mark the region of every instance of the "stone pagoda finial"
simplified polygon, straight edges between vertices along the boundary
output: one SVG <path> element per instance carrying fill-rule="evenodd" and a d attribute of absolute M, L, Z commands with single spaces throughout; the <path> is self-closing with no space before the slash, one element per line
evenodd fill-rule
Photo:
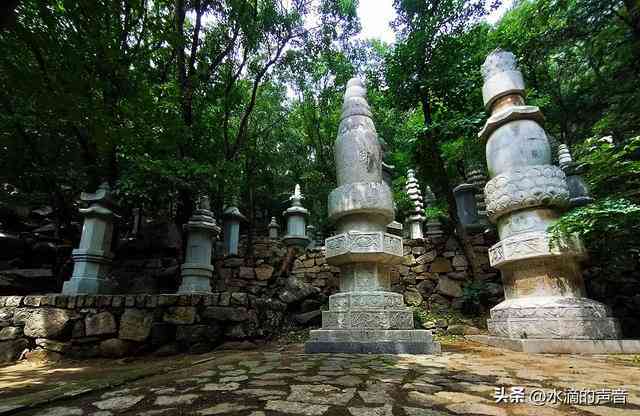
<path fill-rule="evenodd" d="M 558 219 L 560 211 L 569 205 L 569 192 L 563 171 L 551 163 L 551 153 L 548 138 L 541 124 L 543 117 L 538 107 L 524 105 L 525 84 L 512 53 L 497 49 L 488 56 L 482 68 L 484 80 L 483 99 L 491 114 L 479 136 L 487 140 L 486 147 L 487 166 L 491 180 L 486 184 L 485 191 L 488 218 L 497 225 L 500 241 L 489 249 L 490 264 L 501 270 L 506 299 L 491 310 L 488 328 L 492 336 L 521 340 L 542 339 L 569 339 L 574 340 L 618 338 L 619 325 L 605 305 L 586 298 L 583 280 L 578 262 L 585 256 L 581 244 L 576 238 L 566 238 L 557 244 L 552 244 L 547 229 Z"/>
<path fill-rule="evenodd" d="M 407 171 L 407 178 L 405 186 L 405 190 L 413 206 L 412 209 L 411 214 L 408 219 L 409 227 L 409 239 L 422 239 L 423 237 L 422 225 L 426 218 L 424 214 L 425 214 L 422 194 L 420 190 L 419 184 L 415 176 L 415 171 L 411 169 Z"/>
<path fill-rule="evenodd" d="M 321 330 L 311 331 L 310 341 L 305 344 L 306 352 L 385 353 L 431 353 L 439 350 L 439 345 L 433 342 L 430 331 L 414 330 L 412 311 L 404 306 L 403 295 L 390 292 L 389 265 L 402 262 L 403 250 L 402 238 L 385 232 L 387 225 L 393 220 L 394 210 L 391 190 L 382 177 L 382 152 L 366 97 L 366 91 L 361 80 L 354 78 L 348 82 L 344 98 L 338 136 L 335 142 L 335 157 L 338 186 L 330 193 L 328 203 L 329 220 L 335 223 L 338 234 L 326 239 L 326 262 L 340 268 L 340 293 L 332 295 L 329 300 L 329 311 L 323 311 Z"/>
<path fill-rule="evenodd" d="M 290 246 L 302 247 L 303 248 L 308 246 L 310 241 L 309 237 L 307 236 L 306 221 L 309 211 L 302 206 L 301 201 L 304 198 L 301 192 L 300 184 L 295 184 L 294 192 L 289 198 L 292 202 L 290 207 L 282 213 L 286 220 L 286 234 L 282 239 L 285 245 Z"/>
<path fill-rule="evenodd" d="M 111 250 L 111 244 L 113 236 L 113 226 L 114 220 L 118 216 L 113 212 L 116 207 L 108 182 L 103 182 L 94 193 L 81 193 L 80 199 L 88 204 L 88 208 L 82 208 L 78 211 L 85 217 L 79 247 L 73 250 L 72 255 L 74 263 L 74 269 L 71 279 L 63 284 L 62 293 L 67 295 L 78 294 L 110 294 L 115 290 L 115 284 L 108 277 L 113 257 Z"/>
<path fill-rule="evenodd" d="M 214 243 L 221 230 L 217 224 L 212 212 L 210 210 L 209 196 L 202 195 L 198 199 L 196 206 L 197 208 L 187 224 L 184 225 L 184 230 L 188 232 L 187 247 L 185 257 L 185 261 L 181 268 L 182 282 L 177 293 L 211 293 L 211 286 L 210 281 L 213 274 L 214 268 L 211 263 L 212 249 Z"/>

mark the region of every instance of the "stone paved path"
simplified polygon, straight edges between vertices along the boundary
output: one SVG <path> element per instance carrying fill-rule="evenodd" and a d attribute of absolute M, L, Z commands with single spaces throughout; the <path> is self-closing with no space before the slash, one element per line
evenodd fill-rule
<path fill-rule="evenodd" d="M 207 359 L 179 370 L 169 371 L 111 388 L 91 392 L 17 414 L 42 416 L 179 415 L 231 415 L 254 416 L 287 415 L 418 416 L 461 415 L 615 415 L 640 416 L 640 365 L 630 357 L 602 356 L 530 355 L 489 348 L 462 341 L 445 347 L 441 356 L 317 354 L 303 355 L 299 345 L 283 351 L 221 352 L 208 354 Z M 571 406 L 564 404 L 532 405 L 527 394 L 534 390 L 550 393 L 555 389 L 583 389 L 624 388 L 628 394 L 626 405 Z M 495 403 L 494 389 L 504 385 L 508 394 L 510 387 L 521 386 L 525 388 L 525 403 Z"/>

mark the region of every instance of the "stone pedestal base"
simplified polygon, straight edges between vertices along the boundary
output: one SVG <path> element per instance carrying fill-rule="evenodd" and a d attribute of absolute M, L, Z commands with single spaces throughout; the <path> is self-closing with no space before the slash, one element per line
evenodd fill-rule
<path fill-rule="evenodd" d="M 427 330 L 414 330 L 412 310 L 404 306 L 402 294 L 383 291 L 363 291 L 361 292 L 345 292 L 332 295 L 329 300 L 330 311 L 323 311 L 323 329 L 310 331 L 310 339 L 305 345 L 305 352 L 310 353 L 365 353 L 388 354 L 432 354 L 440 352 L 440 345 L 433 340 L 431 332 Z"/>
<path fill-rule="evenodd" d="M 522 352 L 531 353 L 581 354 L 636 354 L 640 353 L 640 340 L 630 339 L 581 340 L 539 339 L 518 339 L 498 337 L 483 335 L 471 335 L 464 338 L 486 345 Z"/>
<path fill-rule="evenodd" d="M 305 345 L 305 353 L 356 353 L 379 354 L 437 354 L 441 352 L 440 344 L 436 343 L 433 339 L 430 331 L 426 330 L 359 330 L 355 329 L 345 330 L 330 330 L 322 329 L 310 331 L 310 339 Z"/>
<path fill-rule="evenodd" d="M 617 320 L 611 316 L 611 312 L 606 305 L 587 298 L 550 296 L 548 297 L 536 297 L 518 298 L 504 301 L 496 306 L 491 310 L 491 318 L 487 320 L 489 332 L 492 336 L 515 339 L 526 339 L 599 340 L 616 339 L 620 338 L 620 329 Z"/>
<path fill-rule="evenodd" d="M 116 285 L 111 281 L 103 279 L 88 277 L 72 277 L 70 280 L 63 283 L 62 294 L 67 295 L 94 294 L 111 294 L 115 293 Z"/>

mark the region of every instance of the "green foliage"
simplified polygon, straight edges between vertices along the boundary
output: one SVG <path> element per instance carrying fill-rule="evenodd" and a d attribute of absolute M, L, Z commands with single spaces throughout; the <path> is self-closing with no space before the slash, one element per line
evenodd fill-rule
<path fill-rule="evenodd" d="M 634 137 L 623 143 L 615 145 L 610 138 L 596 139 L 592 137 L 577 147 L 578 162 L 586 166 L 585 178 L 592 192 L 598 199 L 592 204 L 574 209 L 564 215 L 551 229 L 556 240 L 563 235 L 574 234 L 580 236 L 592 253 L 596 262 L 607 262 L 611 268 L 624 271 L 640 257 L 640 186 L 640 137 Z"/>

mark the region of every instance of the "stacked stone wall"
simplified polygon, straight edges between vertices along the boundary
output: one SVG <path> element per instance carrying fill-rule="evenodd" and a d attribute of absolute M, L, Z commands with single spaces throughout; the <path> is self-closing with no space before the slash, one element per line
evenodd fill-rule
<path fill-rule="evenodd" d="M 224 341 L 244 340 L 270 337 L 282 324 L 286 304 L 274 299 L 266 300 L 241 292 L 224 292 L 208 295 L 91 295 L 69 296 L 60 295 L 0 297 L 0 363 L 16 360 L 26 351 L 30 353 L 45 353 L 55 358 L 61 355 L 77 358 L 108 357 L 119 357 L 143 353 L 171 354 L 181 351 L 196 353 L 209 351 Z"/>
<path fill-rule="evenodd" d="M 474 280 L 471 273 L 471 266 L 457 240 L 453 237 L 445 238 L 440 237 L 415 240 L 404 240 L 404 259 L 402 264 L 391 267 L 391 291 L 403 294 L 408 305 L 430 309 L 436 306 L 461 310 L 465 308 L 465 302 L 470 300 L 462 290 Z M 292 273 L 298 279 L 321 290 L 328 297 L 339 290 L 339 268 L 326 264 L 324 248 L 309 250 L 303 255 L 296 259 Z M 488 305 L 493 305 L 501 300 L 503 293 L 498 272 L 490 267 L 487 253 L 489 244 L 481 234 L 471 238 L 478 273 L 474 279 L 482 283 L 477 285 L 483 293 Z"/>
<path fill-rule="evenodd" d="M 326 263 L 324 247 L 313 248 L 288 254 L 281 242 L 260 238 L 254 240 L 252 257 L 246 254 L 246 244 L 241 245 L 239 256 L 214 257 L 215 272 L 212 283 L 214 293 L 210 295 L 144 294 L 66 296 L 61 295 L 13 296 L 0 297 L 0 362 L 12 361 L 25 354 L 44 354 L 54 357 L 116 357 L 148 353 L 167 354 L 179 352 L 202 352 L 210 350 L 224 342 L 257 341 L 280 334 L 292 325 L 318 325 L 322 311 L 330 295 L 337 292 L 339 287 L 339 269 Z M 471 281 L 468 263 L 454 238 L 405 240 L 404 263 L 391 269 L 392 290 L 404 294 L 407 304 L 429 309 L 435 306 L 463 308 L 465 296 L 462 289 Z M 473 245 L 481 274 L 475 279 L 482 279 L 495 288 L 495 303 L 503 293 L 496 272 L 488 267 L 487 246 L 482 238 L 475 237 Z"/>

